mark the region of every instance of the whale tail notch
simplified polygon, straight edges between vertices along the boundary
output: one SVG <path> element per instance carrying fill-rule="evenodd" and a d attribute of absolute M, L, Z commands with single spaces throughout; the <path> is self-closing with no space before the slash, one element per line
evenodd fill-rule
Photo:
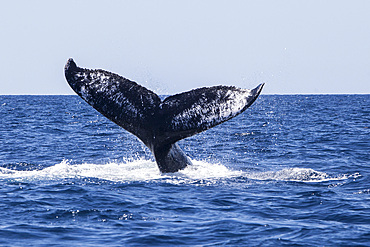
<path fill-rule="evenodd" d="M 175 172 L 182 169 L 191 164 L 190 160 L 176 143 L 178 141 L 196 134 L 222 123 L 238 115 L 244 111 L 256 100 L 265 84 L 261 84 L 252 90 L 243 89 L 230 86 L 217 86 L 200 88 L 168 97 L 162 101 L 157 94 L 130 80 L 113 73 L 100 69 L 93 70 L 78 67 L 73 59 L 69 59 L 65 67 L 65 77 L 72 89 L 83 99 L 103 115 L 126 130 L 135 135 L 152 151 L 161 172 Z"/>

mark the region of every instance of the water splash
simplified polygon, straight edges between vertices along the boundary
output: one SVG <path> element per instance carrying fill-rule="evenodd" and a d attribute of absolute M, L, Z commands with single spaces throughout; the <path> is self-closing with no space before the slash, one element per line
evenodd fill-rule
<path fill-rule="evenodd" d="M 343 174 L 335 176 L 331 176 L 324 172 L 316 171 L 310 168 L 285 168 L 278 171 L 271 171 L 251 173 L 247 173 L 246 177 L 250 179 L 261 180 L 269 180 L 284 181 L 307 182 L 320 182 L 340 180 L 345 180 L 354 177 L 360 176 L 359 174 L 355 174 L 351 175 Z"/>
<path fill-rule="evenodd" d="M 326 173 L 307 168 L 287 168 L 277 171 L 253 172 L 234 170 L 218 163 L 211 163 L 204 161 L 192 160 L 193 164 L 178 172 L 174 173 L 162 174 L 153 160 L 137 159 L 119 163 L 115 162 L 104 164 L 92 164 L 88 163 L 78 164 L 72 164 L 66 160 L 60 163 L 43 169 L 21 170 L 9 169 L 0 167 L 0 179 L 10 179 L 20 181 L 48 180 L 79 179 L 90 178 L 104 180 L 114 182 L 138 182 L 160 181 L 175 184 L 192 184 L 196 183 L 205 184 L 213 184 L 224 179 L 237 178 L 241 177 L 254 180 L 296 181 L 305 182 L 320 182 L 334 180 L 344 180 L 356 175 L 348 175 L 330 176 Z"/>
<path fill-rule="evenodd" d="M 130 162 L 116 163 L 114 162 L 106 164 L 91 164 L 87 163 L 79 164 L 71 164 L 67 161 L 63 161 L 60 163 L 43 169 L 20 171 L 3 168 L 0 168 L 0 178 L 14 179 L 19 180 L 50 180 L 69 179 L 92 178 L 107 180 L 116 182 L 119 181 L 141 181 L 157 179 L 162 176 L 156 166 L 155 163 L 149 160 L 140 159 Z"/>
<path fill-rule="evenodd" d="M 25 170 L 16 170 L 4 168 L 0 168 L 0 179 L 33 180 L 51 180 L 70 179 L 93 178 L 117 182 L 148 181 L 152 181 L 161 179 L 172 180 L 177 180 L 176 183 L 194 182 L 193 180 L 230 178 L 231 177 L 240 176 L 241 172 L 232 170 L 221 164 L 214 164 L 202 161 L 193 160 L 194 165 L 190 166 L 183 170 L 172 174 L 162 174 L 154 161 L 143 159 L 136 159 L 138 160 L 125 161 L 120 163 L 114 162 L 103 164 L 92 164 L 88 163 L 80 164 L 72 164 L 67 161 L 63 161 L 60 163 L 43 169 Z"/>

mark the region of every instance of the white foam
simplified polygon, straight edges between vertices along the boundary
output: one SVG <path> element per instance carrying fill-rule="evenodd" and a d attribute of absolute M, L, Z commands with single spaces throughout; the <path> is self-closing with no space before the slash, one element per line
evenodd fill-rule
<path fill-rule="evenodd" d="M 54 180 L 79 178 L 94 178 L 116 182 L 145 181 L 151 181 L 159 179 L 166 179 L 167 182 L 180 183 L 190 183 L 201 180 L 210 180 L 240 176 L 240 172 L 231 170 L 220 164 L 213 164 L 201 161 L 193 161 L 194 165 L 190 166 L 183 170 L 172 174 L 162 174 L 154 161 L 142 159 L 118 163 L 113 162 L 106 164 L 90 164 L 86 163 L 82 164 L 71 164 L 67 161 L 39 170 L 31 170 L 21 171 L 3 168 L 0 168 L 0 179 L 31 180 Z"/>
<path fill-rule="evenodd" d="M 75 178 L 94 178 L 112 181 L 141 181 L 157 179 L 162 176 L 154 162 L 149 160 L 140 159 L 131 162 L 123 163 L 93 164 L 83 163 L 85 164 L 71 164 L 67 161 L 64 161 L 58 164 L 39 170 L 35 170 L 19 171 L 1 168 L 0 173 L 0 178 L 35 180 L 53 180 Z"/>
<path fill-rule="evenodd" d="M 257 172 L 253 173 L 246 173 L 246 177 L 250 179 L 261 180 L 268 180 L 285 181 L 308 182 L 320 182 L 340 180 L 344 180 L 357 175 L 348 175 L 344 174 L 333 177 L 324 172 L 320 172 L 309 168 L 284 168 L 284 169 L 276 171 Z"/>
<path fill-rule="evenodd" d="M 168 176 L 167 182 L 171 183 L 180 184 L 195 184 L 193 183 L 204 185 L 209 185 L 214 184 L 222 180 L 242 176 L 244 172 L 230 169 L 225 166 L 221 164 L 215 163 L 210 163 L 203 161 L 192 160 L 193 165 L 185 168 L 185 169 L 175 173 L 166 175 Z M 171 181 L 168 180 L 171 179 Z"/>
<path fill-rule="evenodd" d="M 342 180 L 359 177 L 359 174 L 349 175 L 342 175 L 333 177 L 323 172 L 319 172 L 312 169 L 302 168 L 287 168 L 277 171 L 255 172 L 250 172 L 234 170 L 221 164 L 202 161 L 192 160 L 193 164 L 178 172 L 174 173 L 162 174 L 153 160 L 138 159 L 136 160 L 126 161 L 121 163 L 113 162 L 105 164 L 91 164 L 87 163 L 81 164 L 72 164 L 67 161 L 42 169 L 21 171 L 12 169 L 0 168 L 0 179 L 10 179 L 18 181 L 27 181 L 42 180 L 44 181 L 70 179 L 81 179 L 88 178 L 105 180 L 115 182 L 132 182 L 136 181 L 140 182 L 161 180 L 159 181 L 175 184 L 213 184 L 226 179 L 242 177 L 254 180 L 296 181 L 307 182 L 320 182 L 334 180 Z"/>

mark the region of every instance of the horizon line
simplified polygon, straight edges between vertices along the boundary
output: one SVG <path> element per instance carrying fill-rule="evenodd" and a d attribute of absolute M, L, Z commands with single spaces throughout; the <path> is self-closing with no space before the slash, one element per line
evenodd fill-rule
<path fill-rule="evenodd" d="M 265 94 L 260 94 L 263 95 L 370 95 L 370 93 L 267 93 Z M 0 96 L 79 96 L 76 94 L 0 94 Z M 173 95 L 175 94 L 156 94 L 162 96 L 168 96 Z"/>

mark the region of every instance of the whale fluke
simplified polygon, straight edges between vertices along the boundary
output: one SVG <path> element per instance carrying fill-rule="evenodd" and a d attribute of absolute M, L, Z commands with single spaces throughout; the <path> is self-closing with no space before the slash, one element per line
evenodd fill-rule
<path fill-rule="evenodd" d="M 157 94 L 130 80 L 113 73 L 100 69 L 93 70 L 78 67 L 73 59 L 69 59 L 65 67 L 65 77 L 72 89 L 89 104 L 106 117 L 126 130 L 135 135 L 152 151 L 161 172 L 175 172 L 182 169 L 191 164 L 190 160 L 176 143 L 178 141 L 196 134 L 222 123 L 236 116 L 244 111 L 256 100 L 265 84 L 261 84 L 252 90 L 243 89 L 230 86 L 219 86 L 199 88 L 186 92 L 167 97 L 162 101 Z"/>

